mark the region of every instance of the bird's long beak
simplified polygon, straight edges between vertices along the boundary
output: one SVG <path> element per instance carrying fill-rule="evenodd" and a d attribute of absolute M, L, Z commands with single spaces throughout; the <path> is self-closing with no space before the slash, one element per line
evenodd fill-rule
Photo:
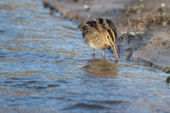
<path fill-rule="evenodd" d="M 112 50 L 115 56 L 115 61 L 118 62 L 118 57 L 116 49 L 115 44 L 112 40 L 109 40 L 109 41 L 111 45 Z"/>

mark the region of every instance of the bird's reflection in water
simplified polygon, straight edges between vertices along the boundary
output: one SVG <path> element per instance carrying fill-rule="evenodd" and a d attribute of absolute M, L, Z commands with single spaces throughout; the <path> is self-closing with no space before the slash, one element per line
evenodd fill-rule
<path fill-rule="evenodd" d="M 91 78 L 91 77 L 94 78 L 98 77 L 107 78 L 113 78 L 117 76 L 118 70 L 118 65 L 117 63 L 113 63 L 109 62 L 105 59 L 93 59 L 89 60 L 87 65 L 82 68 L 87 72 L 88 72 L 87 76 Z"/>

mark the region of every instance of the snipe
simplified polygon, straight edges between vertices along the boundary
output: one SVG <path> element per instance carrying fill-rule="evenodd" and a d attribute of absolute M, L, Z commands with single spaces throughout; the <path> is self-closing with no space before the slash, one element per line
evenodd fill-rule
<path fill-rule="evenodd" d="M 96 19 L 88 21 L 82 26 L 82 34 L 85 41 L 91 48 L 93 48 L 94 51 L 92 52 L 95 52 L 95 49 L 103 49 L 103 57 L 105 54 L 105 50 L 106 48 L 110 48 L 111 47 L 113 52 L 115 56 L 115 61 L 118 61 L 118 58 L 115 45 L 116 39 L 117 41 L 117 36 L 116 29 L 114 25 L 111 21 L 112 20 L 107 19 L 103 19 L 99 18 L 100 19 Z"/>

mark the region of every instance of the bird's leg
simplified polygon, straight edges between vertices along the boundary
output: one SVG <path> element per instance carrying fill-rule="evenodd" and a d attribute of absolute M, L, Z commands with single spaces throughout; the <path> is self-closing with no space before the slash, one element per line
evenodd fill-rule
<path fill-rule="evenodd" d="M 103 49 L 103 55 L 102 53 L 104 59 L 105 57 L 105 49 Z"/>
<path fill-rule="evenodd" d="M 95 57 L 95 49 L 93 49 L 93 57 Z"/>

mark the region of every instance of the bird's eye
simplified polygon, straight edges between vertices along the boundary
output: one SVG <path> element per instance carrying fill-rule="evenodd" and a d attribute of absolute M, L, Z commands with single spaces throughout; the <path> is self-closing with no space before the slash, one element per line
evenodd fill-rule
<path fill-rule="evenodd" d="M 105 36 L 108 38 L 109 38 L 109 36 Z"/>

